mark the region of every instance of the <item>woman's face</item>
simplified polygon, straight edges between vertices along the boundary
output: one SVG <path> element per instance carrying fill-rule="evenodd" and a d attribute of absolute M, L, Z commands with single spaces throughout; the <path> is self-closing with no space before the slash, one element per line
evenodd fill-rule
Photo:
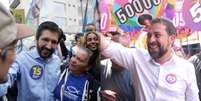
<path fill-rule="evenodd" d="M 99 43 L 100 42 L 98 36 L 96 34 L 92 33 L 88 34 L 88 36 L 86 38 L 86 47 L 92 51 L 94 51 L 98 49 Z"/>
<path fill-rule="evenodd" d="M 88 69 L 88 62 L 90 57 L 89 57 L 88 53 L 80 49 L 78 49 L 76 54 L 73 54 L 72 59 L 71 57 L 69 69 L 75 74 L 81 74 L 87 71 Z"/>

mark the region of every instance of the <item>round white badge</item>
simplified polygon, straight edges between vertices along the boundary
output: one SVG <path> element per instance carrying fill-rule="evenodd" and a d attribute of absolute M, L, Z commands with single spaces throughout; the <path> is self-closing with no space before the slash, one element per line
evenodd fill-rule
<path fill-rule="evenodd" d="M 176 75 L 171 73 L 166 75 L 166 81 L 170 84 L 172 84 L 176 83 L 177 79 Z"/>

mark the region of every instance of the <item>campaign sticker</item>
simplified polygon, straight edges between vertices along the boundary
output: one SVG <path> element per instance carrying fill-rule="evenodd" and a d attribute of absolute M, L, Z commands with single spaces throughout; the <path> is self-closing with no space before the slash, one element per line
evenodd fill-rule
<path fill-rule="evenodd" d="M 34 65 L 31 69 L 30 71 L 30 75 L 32 79 L 37 80 L 41 78 L 43 73 L 43 68 L 42 67 L 38 65 Z"/>
<path fill-rule="evenodd" d="M 167 74 L 166 76 L 166 80 L 169 84 L 173 84 L 176 83 L 177 78 L 176 75 L 171 73 L 172 74 Z"/>

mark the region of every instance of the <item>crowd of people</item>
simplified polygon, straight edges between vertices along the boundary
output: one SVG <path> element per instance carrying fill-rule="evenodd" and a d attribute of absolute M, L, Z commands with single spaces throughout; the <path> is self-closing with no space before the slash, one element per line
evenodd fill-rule
<path fill-rule="evenodd" d="M 199 101 L 201 97 L 199 90 L 201 90 L 200 72 L 201 62 L 201 55 L 199 54 L 192 57 L 188 60 L 177 54 L 174 46 L 174 42 L 177 31 L 173 24 L 170 21 L 163 18 L 153 18 L 147 14 L 141 15 L 138 19 L 139 24 L 144 26 L 141 32 L 145 32 L 147 36 L 147 50 L 134 47 L 129 47 L 129 43 L 126 38 L 118 31 L 110 31 L 104 34 L 98 31 L 94 24 L 88 24 L 85 29 L 85 32 L 76 34 L 75 37 L 76 45 L 67 50 L 65 43 L 66 38 L 61 28 L 54 21 L 45 21 L 39 25 L 35 34 L 36 45 L 32 50 L 23 51 L 18 54 L 15 53 L 16 48 L 22 47 L 18 41 L 33 34 L 32 30 L 24 25 L 16 24 L 12 15 L 0 4 L 0 70 L 0 101 L 7 101 L 8 98 L 11 101 L 89 101 Z M 14 96 L 7 96 L 13 92 L 7 90 L 16 85 L 17 90 L 13 90 L 18 94 Z"/>

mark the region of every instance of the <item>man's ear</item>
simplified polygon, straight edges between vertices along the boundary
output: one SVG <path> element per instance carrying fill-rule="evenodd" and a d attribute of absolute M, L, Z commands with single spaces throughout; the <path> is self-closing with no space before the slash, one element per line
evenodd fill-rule
<path fill-rule="evenodd" d="M 176 37 L 176 35 L 171 35 L 170 38 L 170 40 L 174 41 Z"/>
<path fill-rule="evenodd" d="M 169 38 L 169 42 L 170 40 L 172 47 L 174 44 L 174 42 L 176 38 L 176 35 L 171 35 Z"/>

